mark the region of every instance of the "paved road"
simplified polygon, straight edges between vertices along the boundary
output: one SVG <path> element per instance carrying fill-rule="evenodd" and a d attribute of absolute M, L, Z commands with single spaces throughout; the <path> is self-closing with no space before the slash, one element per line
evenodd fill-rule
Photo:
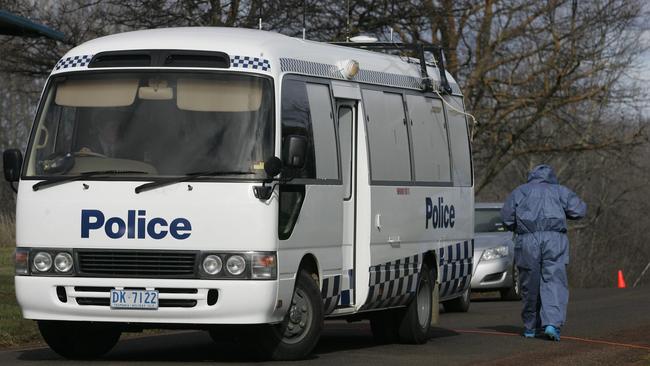
<path fill-rule="evenodd" d="M 439 325 L 432 332 L 433 337 L 426 345 L 390 345 L 378 346 L 373 343 L 368 323 L 329 322 L 312 358 L 291 365 L 433 365 L 493 364 L 498 365 L 544 364 L 561 365 L 610 365 L 619 364 L 650 365 L 650 288 L 631 289 L 577 289 L 572 291 L 567 324 L 563 330 L 563 341 L 558 343 L 538 339 L 526 340 L 516 334 L 521 332 L 519 317 L 520 304 L 516 302 L 504 302 L 483 298 L 474 300 L 468 314 L 442 314 Z M 191 362 L 229 363 L 244 364 L 253 362 L 250 351 L 245 346 L 234 344 L 214 344 L 205 332 L 189 331 L 123 340 L 100 362 L 115 365 L 140 364 L 144 363 L 171 365 Z M 0 365 L 35 365 L 68 364 L 49 349 L 41 347 L 21 350 L 8 350 L 0 352 Z"/>

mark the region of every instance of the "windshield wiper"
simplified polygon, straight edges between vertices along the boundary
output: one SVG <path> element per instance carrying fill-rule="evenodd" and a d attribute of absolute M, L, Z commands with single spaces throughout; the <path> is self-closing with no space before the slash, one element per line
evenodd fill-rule
<path fill-rule="evenodd" d="M 83 180 L 92 177 L 102 175 L 112 175 L 135 174 L 150 174 L 147 172 L 141 171 L 119 170 L 104 170 L 102 171 L 91 171 L 80 173 L 79 175 L 67 176 L 61 176 L 53 177 L 35 184 L 31 187 L 35 191 L 45 188 L 69 182 Z"/>
<path fill-rule="evenodd" d="M 255 172 L 247 171 L 213 171 L 211 172 L 197 172 L 189 173 L 184 176 L 176 178 L 164 179 L 148 183 L 143 184 L 135 188 L 135 194 L 140 193 L 146 191 L 173 184 L 191 181 L 203 177 L 225 176 L 228 175 L 246 175 L 255 174 Z"/>

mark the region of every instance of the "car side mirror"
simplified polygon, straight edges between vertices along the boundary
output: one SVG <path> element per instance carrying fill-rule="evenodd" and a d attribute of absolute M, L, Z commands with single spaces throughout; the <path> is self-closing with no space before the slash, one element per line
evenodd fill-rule
<path fill-rule="evenodd" d="M 304 136 L 296 135 L 289 135 L 284 138 L 283 145 L 282 155 L 284 164 L 289 167 L 297 169 L 303 168 L 305 164 L 306 153 L 307 149 L 307 140 Z"/>
<path fill-rule="evenodd" d="M 20 178 L 20 174 L 22 166 L 23 159 L 21 151 L 17 149 L 8 149 L 3 152 L 3 160 L 4 176 L 7 181 L 11 183 L 18 182 Z"/>

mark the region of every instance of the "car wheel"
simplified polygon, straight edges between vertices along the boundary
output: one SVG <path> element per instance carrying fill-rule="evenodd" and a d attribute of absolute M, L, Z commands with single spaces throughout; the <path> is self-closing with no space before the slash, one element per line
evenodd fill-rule
<path fill-rule="evenodd" d="M 321 300 L 321 294 L 317 283 L 307 271 L 300 271 L 297 277 L 291 305 L 283 321 L 277 325 L 263 326 L 257 334 L 264 357 L 276 360 L 295 360 L 304 358 L 311 352 L 319 340 L 323 326 L 323 308 Z"/>
<path fill-rule="evenodd" d="M 113 325 L 101 323 L 62 321 L 38 321 L 38 327 L 43 338 L 50 348 L 58 354 L 68 359 L 92 359 L 97 358 L 105 354 L 113 348 L 120 338 L 121 330 L 117 327 Z"/>
<path fill-rule="evenodd" d="M 512 273 L 513 282 L 512 287 L 500 290 L 500 295 L 502 300 L 511 301 L 521 300 L 520 288 L 520 284 L 519 273 L 517 266 L 513 266 Z"/>
<path fill-rule="evenodd" d="M 451 300 L 445 301 L 443 303 L 443 307 L 446 312 L 466 312 L 469 310 L 471 301 L 470 300 L 470 289 L 468 288 L 463 292 L 461 296 L 458 297 Z"/>

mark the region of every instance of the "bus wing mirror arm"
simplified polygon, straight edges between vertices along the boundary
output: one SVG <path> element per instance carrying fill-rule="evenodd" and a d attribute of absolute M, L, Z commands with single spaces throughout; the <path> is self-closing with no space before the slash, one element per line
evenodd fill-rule
<path fill-rule="evenodd" d="M 264 162 L 264 168 L 267 178 L 263 182 L 261 186 L 254 186 L 253 188 L 255 197 L 262 200 L 268 200 L 272 195 L 274 189 L 277 184 L 269 185 L 274 181 L 278 179 L 275 177 L 283 171 L 283 164 L 281 159 L 275 156 L 272 156 Z"/>

